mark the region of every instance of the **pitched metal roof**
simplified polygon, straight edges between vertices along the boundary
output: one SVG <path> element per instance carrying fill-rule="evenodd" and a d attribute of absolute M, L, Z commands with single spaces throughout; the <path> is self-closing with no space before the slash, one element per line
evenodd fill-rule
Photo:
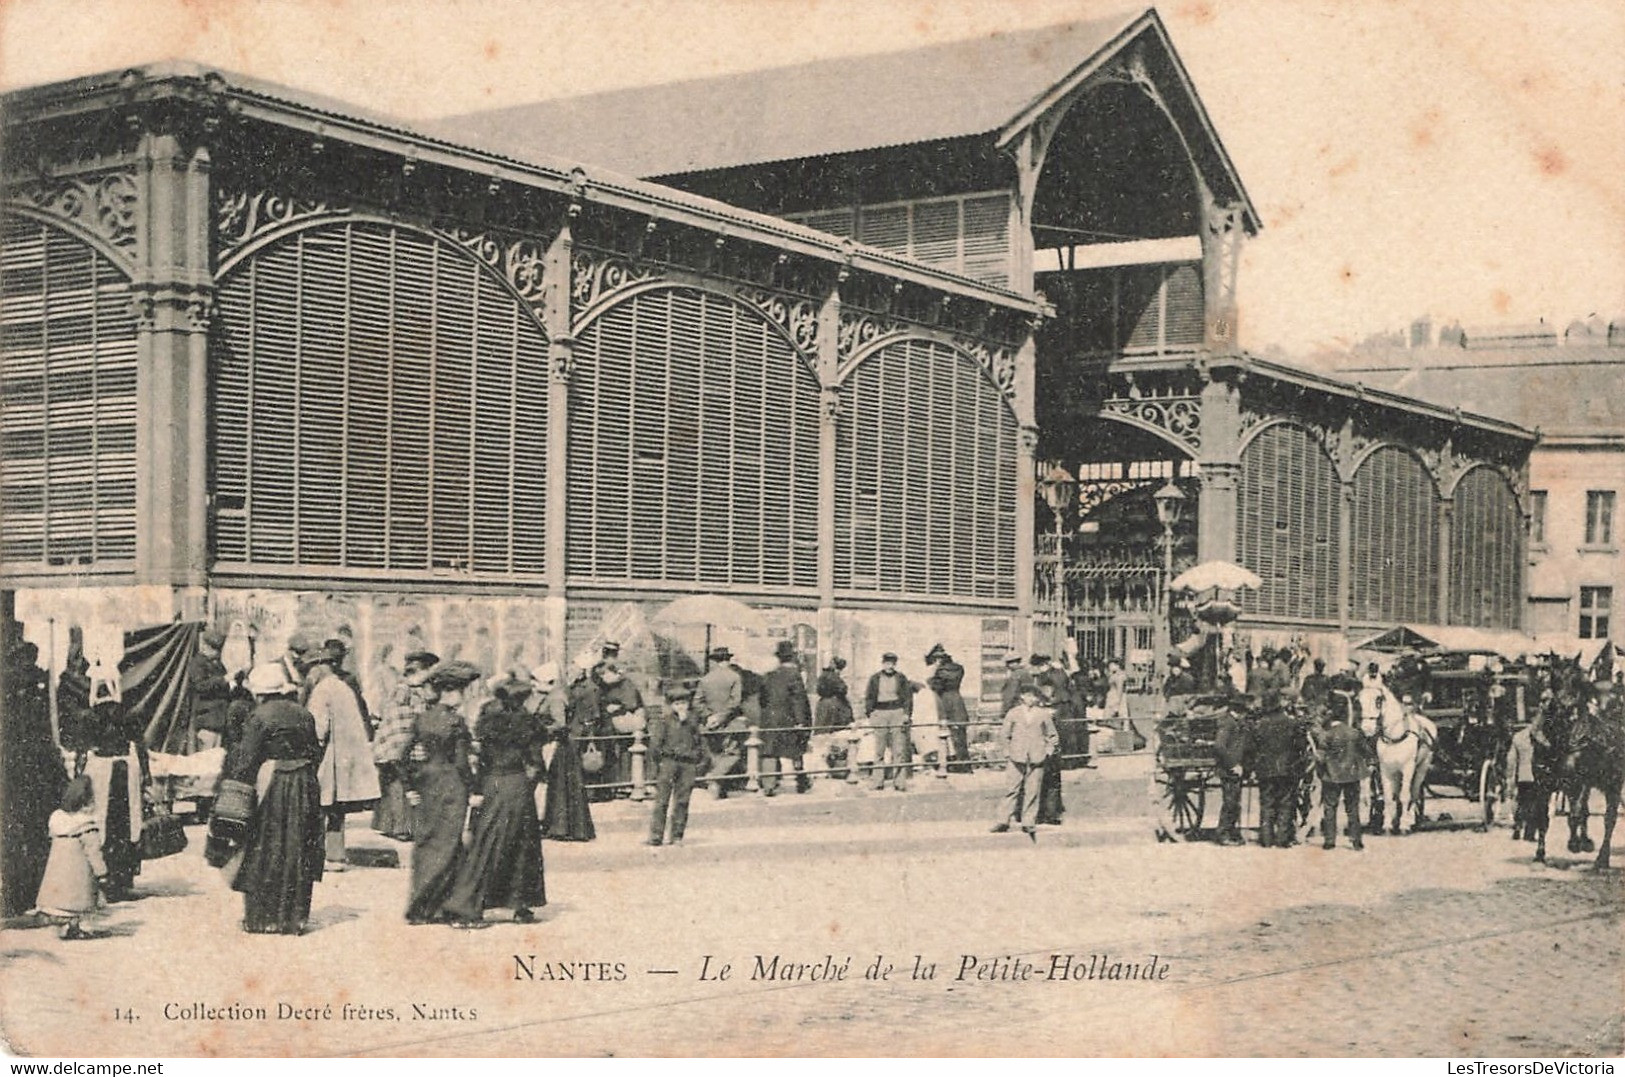
<path fill-rule="evenodd" d="M 434 122 L 447 137 L 503 148 L 522 157 L 540 151 L 601 163 L 632 175 L 659 176 L 809 157 L 997 132 L 1079 69 L 1157 22 L 1154 11 L 1143 9 L 1132 14 L 1033 29 L 999 32 L 985 37 L 891 53 L 849 57 L 671 84 L 635 88 L 454 116 Z"/>
<path fill-rule="evenodd" d="M 175 97 L 195 104 L 211 97 L 228 104 L 234 115 L 291 127 L 436 164 L 478 172 L 492 179 L 535 187 L 748 240 L 774 245 L 781 249 L 1029 312 L 1042 311 L 1046 305 L 1033 297 L 983 283 L 896 254 L 829 235 L 806 226 L 602 168 L 578 164 L 575 159 L 548 152 L 514 154 L 461 144 L 442 132 L 436 133 L 321 95 L 187 61 L 164 61 L 0 94 L 0 112 L 9 126 L 47 115 L 57 117 L 86 114 L 135 101 Z"/>
<path fill-rule="evenodd" d="M 1550 346 L 1542 348 L 1468 349 L 1432 349 L 1411 353 L 1400 351 L 1391 358 L 1342 356 L 1340 377 L 1433 403 L 1494 416 L 1530 429 L 1539 429 L 1545 437 L 1625 436 L 1625 348 L 1604 345 Z"/>

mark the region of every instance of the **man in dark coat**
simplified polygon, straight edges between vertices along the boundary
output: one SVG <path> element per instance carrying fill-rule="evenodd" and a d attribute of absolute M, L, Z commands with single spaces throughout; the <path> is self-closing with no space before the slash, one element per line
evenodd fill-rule
<path fill-rule="evenodd" d="M 897 668 L 897 654 L 889 652 L 882 655 L 882 668 L 869 679 L 865 695 L 866 719 L 873 732 L 875 747 L 873 768 L 879 776 L 875 789 L 880 790 L 890 779 L 896 791 L 906 791 L 911 758 L 909 726 L 913 707 L 913 684 Z M 888 750 L 891 755 L 891 766 L 886 766 Z"/>
<path fill-rule="evenodd" d="M 1054 722 L 1059 739 L 1059 749 L 1050 765 L 1055 770 L 1072 768 L 1087 762 L 1088 738 L 1082 705 L 1073 695 L 1071 679 L 1065 670 L 1053 663 L 1049 656 L 1038 655 L 1033 657 L 1034 679 L 1039 686 L 1049 685 L 1050 691 L 1048 700 L 1054 711 Z"/>
<path fill-rule="evenodd" d="M 7 917 L 18 916 L 33 907 L 49 858 L 52 841 L 48 824 L 69 779 L 52 735 L 46 674 L 38 667 L 38 647 L 22 638 L 19 625 L 0 628 L 0 645 L 6 649 L 0 667 L 0 768 L 0 913 Z"/>
<path fill-rule="evenodd" d="M 953 760 L 948 767 L 950 771 L 963 773 L 970 771 L 967 727 L 970 720 L 967 706 L 960 691 L 966 670 L 939 643 L 925 656 L 926 664 L 934 667 L 928 679 L 928 686 L 938 697 L 939 721 L 946 727 L 951 739 Z"/>
<path fill-rule="evenodd" d="M 1024 668 L 1021 656 L 1013 653 L 1005 658 L 1006 676 L 1001 689 L 1001 719 L 1020 702 L 1020 693 L 1024 684 L 1031 682 L 1031 674 Z"/>
<path fill-rule="evenodd" d="M 1306 676 L 1301 684 L 1299 692 L 1301 701 L 1314 713 L 1322 712 L 1327 705 L 1331 689 L 1330 679 L 1325 673 L 1325 660 L 1317 657 L 1313 662 L 1313 672 Z"/>
<path fill-rule="evenodd" d="M 1254 730 L 1250 768 L 1257 778 L 1260 792 L 1260 844 L 1266 847 L 1287 847 L 1295 843 L 1295 806 L 1296 794 L 1303 769 L 1302 755 L 1304 738 L 1303 731 L 1282 707 L 1279 693 L 1272 691 L 1264 697 L 1264 713 Z"/>
<path fill-rule="evenodd" d="M 789 758 L 796 775 L 796 792 L 805 794 L 810 788 L 810 779 L 804 769 L 804 758 L 809 741 L 812 716 L 810 703 L 793 642 L 786 640 L 777 643 L 776 654 L 779 665 L 763 677 L 761 691 L 761 783 L 765 797 L 777 795 L 782 759 Z"/>
<path fill-rule="evenodd" d="M 193 701 L 192 720 L 195 748 L 202 749 L 217 747 L 222 743 L 227 725 L 227 710 L 233 691 L 219 654 L 224 642 L 224 635 L 210 628 L 200 634 L 198 652 L 190 659 L 190 687 Z"/>
<path fill-rule="evenodd" d="M 1334 714 L 1328 725 L 1316 738 L 1315 753 L 1322 784 L 1322 848 L 1331 849 L 1336 845 L 1338 803 L 1342 800 L 1347 815 L 1352 848 L 1362 850 L 1362 823 L 1359 810 L 1361 790 L 1371 768 L 1365 737 L 1348 722 L 1346 714 Z"/>
<path fill-rule="evenodd" d="M 1249 752 L 1249 732 L 1244 719 L 1230 707 L 1226 707 L 1218 717 L 1214 748 L 1217 773 L 1220 781 L 1222 800 L 1217 832 L 1218 844 L 1225 846 L 1239 846 L 1245 844 L 1239 829 L 1242 783 Z"/>

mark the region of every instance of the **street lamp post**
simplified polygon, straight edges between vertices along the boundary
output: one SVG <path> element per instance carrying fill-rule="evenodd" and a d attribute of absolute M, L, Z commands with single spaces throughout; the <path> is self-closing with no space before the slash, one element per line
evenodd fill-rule
<path fill-rule="evenodd" d="M 1166 679 L 1168 655 L 1171 649 L 1171 627 L 1169 621 L 1171 610 L 1169 587 L 1172 577 L 1172 554 L 1175 528 L 1179 522 L 1184 508 L 1185 495 L 1171 479 L 1153 495 L 1158 520 L 1162 526 L 1163 568 L 1154 635 L 1153 683 L 1152 687 L 1155 698 L 1160 698 L 1162 686 Z"/>
<path fill-rule="evenodd" d="M 1076 481 L 1070 472 L 1058 463 L 1048 468 L 1039 481 L 1039 488 L 1052 513 L 1053 533 L 1054 574 L 1052 581 L 1052 650 L 1057 657 L 1064 653 L 1063 645 L 1065 608 L 1064 533 L 1064 515 L 1072 500 Z"/>

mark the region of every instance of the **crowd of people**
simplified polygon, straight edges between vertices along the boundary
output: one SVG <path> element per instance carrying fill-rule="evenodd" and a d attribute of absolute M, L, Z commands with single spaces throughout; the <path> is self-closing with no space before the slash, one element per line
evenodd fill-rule
<path fill-rule="evenodd" d="M 477 927 L 496 909 L 524 924 L 547 902 L 542 841 L 594 841 L 593 805 L 652 785 L 647 845 L 682 845 L 696 787 L 720 799 L 756 783 L 765 797 L 808 792 L 823 773 L 905 793 L 920 767 L 963 773 L 980 764 L 1005 766 L 1009 778 L 992 830 L 1028 834 L 1063 820 L 1062 770 L 1090 764 L 1091 721 L 1137 735 L 1127 709 L 1126 675 L 1119 664 L 1073 672 L 1044 653 L 1007 659 L 997 719 L 979 720 L 962 695 L 965 670 L 940 643 L 922 657 L 926 673 L 912 678 L 889 651 L 855 694 L 839 656 L 809 679 L 793 642 L 778 642 L 772 668 L 759 672 L 716 646 L 701 677 L 661 683 L 661 706 L 647 704 L 610 641 L 566 682 L 557 663 L 492 676 L 469 662 L 411 649 L 386 699 L 370 709 L 343 639 L 290 638 L 283 653 L 230 675 L 221 659 L 222 636 L 205 630 L 190 665 L 190 735 L 197 751 L 224 751 L 204 855 L 242 896 L 245 932 L 299 934 L 308 924 L 314 887 L 327 875 L 347 870 L 346 820 L 367 811 L 378 834 L 411 847 L 407 923 Z M 127 899 L 142 868 L 144 830 L 157 802 L 145 729 L 121 701 L 117 672 L 90 666 L 76 634 L 56 688 L 60 730 L 54 737 L 37 649 L 12 632 L 6 640 L 7 916 L 32 909 L 73 939 L 101 904 Z M 1269 651 L 1207 684 L 1245 705 L 1219 708 L 1214 752 L 1222 799 L 1217 838 L 1239 846 L 1241 784 L 1250 774 L 1259 786 L 1261 845 L 1278 848 L 1296 842 L 1301 780 L 1312 759 L 1321 783 L 1324 845 L 1336 843 L 1340 810 L 1353 848 L 1363 848 L 1360 803 L 1374 761 L 1368 717 L 1393 697 L 1376 668 L 1333 675 L 1298 651 Z M 1190 663 L 1175 655 L 1164 688 L 1173 714 L 1199 693 Z M 1508 773 L 1522 791 L 1529 785 L 1527 730 L 1515 739 Z M 1399 705 L 1426 739 L 1437 734 L 1407 695 Z M 1535 809 L 1520 796 L 1519 829 Z"/>

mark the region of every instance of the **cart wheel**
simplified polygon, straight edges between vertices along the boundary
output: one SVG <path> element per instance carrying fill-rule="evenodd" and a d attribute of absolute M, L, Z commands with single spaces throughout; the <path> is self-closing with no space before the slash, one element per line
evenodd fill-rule
<path fill-rule="evenodd" d="M 1183 769 L 1175 769 L 1166 772 L 1162 786 L 1162 802 L 1164 818 L 1168 820 L 1173 833 L 1193 839 L 1201 827 L 1205 809 L 1206 786 L 1200 774 L 1192 774 Z"/>
<path fill-rule="evenodd" d="M 1478 789 L 1482 827 L 1486 830 L 1494 826 L 1496 805 L 1502 792 L 1504 779 L 1499 773 L 1492 759 L 1485 759 L 1482 764 Z"/>

